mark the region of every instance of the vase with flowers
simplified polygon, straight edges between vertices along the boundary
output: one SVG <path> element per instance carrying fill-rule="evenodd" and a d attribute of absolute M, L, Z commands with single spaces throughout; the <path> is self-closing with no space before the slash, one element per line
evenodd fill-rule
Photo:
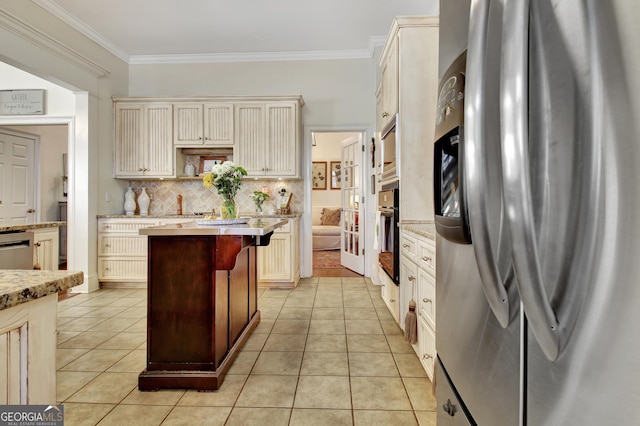
<path fill-rule="evenodd" d="M 223 196 L 223 204 L 221 210 L 221 215 L 223 219 L 232 219 L 237 217 L 235 197 L 242 184 L 242 178 L 247 175 L 247 171 L 242 167 L 236 165 L 230 161 L 225 161 L 224 163 L 213 165 L 211 172 L 204 175 L 203 180 L 203 185 L 209 189 L 212 185 L 216 188 L 218 195 Z"/>
<path fill-rule="evenodd" d="M 256 207 L 256 212 L 261 215 L 263 211 L 262 208 L 263 203 L 269 198 L 269 194 L 266 193 L 261 191 L 254 191 L 251 197 L 252 198 L 254 202 Z"/>

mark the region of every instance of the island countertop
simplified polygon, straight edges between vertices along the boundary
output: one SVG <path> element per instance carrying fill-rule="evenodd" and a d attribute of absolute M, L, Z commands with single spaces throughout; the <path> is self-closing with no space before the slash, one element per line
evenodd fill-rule
<path fill-rule="evenodd" d="M 85 281 L 83 272 L 63 271 L 31 270 L 0 270 L 0 310 L 6 309 L 24 303 L 56 293 L 81 284 Z"/>
<path fill-rule="evenodd" d="M 217 235 L 232 235 L 263 236 L 285 225 L 289 221 L 275 218 L 273 219 L 250 219 L 246 224 L 218 225 L 200 225 L 195 221 L 183 223 L 149 227 L 138 230 L 141 235 L 160 236 L 171 236 L 200 235 L 204 236 L 208 235 L 212 236 Z"/>

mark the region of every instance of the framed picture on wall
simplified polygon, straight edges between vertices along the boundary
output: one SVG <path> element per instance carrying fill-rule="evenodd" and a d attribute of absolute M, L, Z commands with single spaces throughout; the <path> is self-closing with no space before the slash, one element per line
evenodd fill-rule
<path fill-rule="evenodd" d="M 312 190 L 327 190 L 327 162 L 313 161 L 312 164 Z"/>
<path fill-rule="evenodd" d="M 337 189 L 341 189 L 342 182 L 346 177 L 341 168 L 341 161 L 331 161 L 330 163 L 331 183 L 330 188 L 333 190 Z"/>

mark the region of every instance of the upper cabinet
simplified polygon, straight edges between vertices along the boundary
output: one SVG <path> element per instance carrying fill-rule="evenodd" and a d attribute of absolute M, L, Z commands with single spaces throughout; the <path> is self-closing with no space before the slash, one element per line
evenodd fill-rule
<path fill-rule="evenodd" d="M 249 177 L 300 177 L 300 102 L 268 102 L 258 103 L 236 104 L 235 109 L 235 131 L 237 144 L 236 163 L 242 165 L 247 171 Z"/>
<path fill-rule="evenodd" d="M 384 51 L 381 60 L 381 79 L 382 83 L 381 98 L 381 111 L 378 120 L 383 128 L 398 111 L 398 38 L 393 36 Z"/>
<path fill-rule="evenodd" d="M 174 152 L 172 136 L 172 105 L 168 103 L 140 103 L 116 102 L 114 106 L 115 128 L 114 159 L 114 177 L 128 178 L 143 177 L 169 177 L 174 175 Z"/>
<path fill-rule="evenodd" d="M 233 121 L 234 107 L 232 103 L 197 103 L 183 102 L 181 103 L 174 103 L 174 121 L 173 125 L 174 137 L 174 144 L 182 146 L 229 146 L 234 144 L 234 128 Z"/>
<path fill-rule="evenodd" d="M 163 178 L 180 176 L 184 167 L 184 155 L 181 148 L 219 149 L 227 148 L 232 150 L 233 162 L 247 169 L 249 177 L 288 178 L 300 178 L 302 128 L 301 109 L 304 104 L 302 96 L 288 96 L 168 98 L 114 98 L 114 178 Z M 200 149 L 200 155 L 208 155 Z"/>

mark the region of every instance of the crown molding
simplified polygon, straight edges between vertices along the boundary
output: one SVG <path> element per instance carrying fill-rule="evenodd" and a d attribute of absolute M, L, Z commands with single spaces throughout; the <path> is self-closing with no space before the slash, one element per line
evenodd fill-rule
<path fill-rule="evenodd" d="M 77 18 L 58 5 L 58 4 L 50 0 L 31 0 L 35 3 L 64 22 L 84 35 L 105 49 L 125 62 L 129 64 L 129 54 L 123 50 L 111 41 Z"/>
<path fill-rule="evenodd" d="M 5 11 L 0 8 L 0 27 L 44 50 L 67 61 L 95 77 L 103 77 L 110 74 L 109 70 L 104 68 L 80 53 L 68 47 Z"/>
<path fill-rule="evenodd" d="M 186 54 L 164 55 L 134 55 L 130 57 L 130 65 L 153 64 L 176 64 L 199 63 L 219 63 L 242 62 L 275 61 L 329 60 L 334 59 L 365 59 L 371 57 L 367 49 L 361 49 L 357 50 L 319 51 L 277 52 L 222 53 L 223 54 Z"/>
<path fill-rule="evenodd" d="M 374 57 L 374 52 L 377 47 L 382 47 L 385 45 L 387 37 L 385 36 L 371 36 L 369 39 L 369 51 L 370 57 Z"/>

